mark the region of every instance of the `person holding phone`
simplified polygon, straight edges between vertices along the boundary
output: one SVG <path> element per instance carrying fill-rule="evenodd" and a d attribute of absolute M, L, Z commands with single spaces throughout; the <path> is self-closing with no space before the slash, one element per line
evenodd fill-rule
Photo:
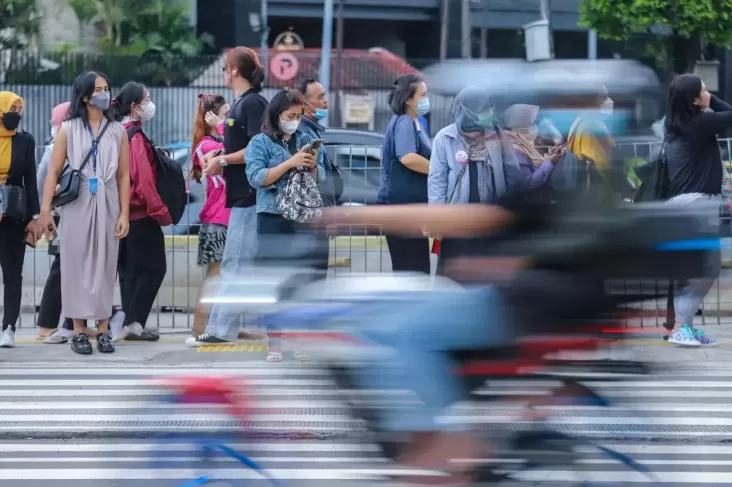
<path fill-rule="evenodd" d="M 528 193 L 535 193 L 540 191 L 549 181 L 554 168 L 566 150 L 566 145 L 555 145 L 544 155 L 540 154 L 536 146 L 536 142 L 539 131 L 536 121 L 540 107 L 535 105 L 515 104 L 506 109 L 504 113 L 504 123 L 507 129 L 507 133 L 511 141 L 522 172 L 525 178 L 524 187 Z"/>
<path fill-rule="evenodd" d="M 221 94 L 200 94 L 198 106 L 194 121 L 192 144 L 193 151 L 191 164 L 190 179 L 205 185 L 206 199 L 199 216 L 201 223 L 197 263 L 206 269 L 206 280 L 216 277 L 220 274 L 220 267 L 223 256 L 231 209 L 226 207 L 226 182 L 224 174 L 203 174 L 203 160 L 206 154 L 224 149 L 223 136 L 223 122 L 229 110 L 229 104 Z M 192 329 L 193 338 L 204 334 L 208 315 L 208 309 L 202 304 L 198 298 Z"/>
<path fill-rule="evenodd" d="M 310 231 L 298 232 L 294 222 L 285 218 L 279 210 L 276 196 L 285 190 L 289 178 L 293 171 L 311 171 L 321 181 L 324 177 L 322 141 L 297 131 L 304 113 L 305 101 L 301 93 L 295 90 L 285 89 L 274 96 L 267 106 L 261 133 L 253 138 L 247 147 L 245 155 L 247 162 L 247 176 L 251 184 L 257 191 L 257 219 L 258 245 L 257 260 L 272 264 L 276 264 L 291 256 L 310 252 L 315 242 Z M 279 345 L 271 343 L 267 361 L 281 361 L 283 357 Z"/>

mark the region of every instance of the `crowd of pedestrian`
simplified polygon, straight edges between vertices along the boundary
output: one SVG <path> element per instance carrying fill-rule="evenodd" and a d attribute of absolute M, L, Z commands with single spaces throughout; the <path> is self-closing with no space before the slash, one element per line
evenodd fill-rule
<path fill-rule="evenodd" d="M 87 71 L 75 79 L 70 100 L 55 107 L 51 114 L 51 139 L 37 168 L 34 137 L 18 129 L 25 105 L 21 96 L 0 91 L 0 261 L 4 282 L 4 310 L 0 347 L 12 347 L 20 309 L 25 246 L 33 247 L 45 234 L 53 260 L 40 305 L 38 339 L 51 344 L 68 343 L 77 354 L 92 354 L 91 334 L 100 353 L 112 353 L 118 340 L 157 341 L 160 335 L 145 326 L 167 270 L 163 228 L 175 222 L 160 190 L 160 155 L 144 130 L 157 111 L 146 86 L 130 81 L 114 96 L 105 74 Z M 334 206 L 344 186 L 340 171 L 322 147 L 328 108 L 327 92 L 316 79 L 304 79 L 267 100 L 261 95 L 265 69 L 254 50 L 239 46 L 227 53 L 222 77 L 236 97 L 230 102 L 220 93 L 200 93 L 193 123 L 190 178 L 205 185 L 206 200 L 202 209 L 197 264 L 205 268 L 206 279 L 241 276 L 253 262 L 273 263 L 285 256 L 305 254 L 314 269 L 325 272 L 328 266 L 327 235 L 322 229 L 301 230 L 303 224 L 318 218 L 325 207 Z M 455 98 L 450 111 L 454 122 L 431 137 L 425 118 L 431 109 L 427 83 L 417 75 L 405 75 L 394 81 L 388 101 L 393 116 L 385 131 L 378 203 L 382 205 L 427 204 L 491 204 L 508 193 L 520 192 L 528 199 L 549 203 L 560 189 L 585 198 L 606 198 L 613 192 L 607 175 L 613 159 L 614 140 L 607 121 L 614 104 L 604 87 L 585 101 L 586 107 L 571 120 L 543 113 L 540 106 L 517 103 L 499 112 L 493 94 L 479 87 L 466 87 Z M 663 156 L 670 173 L 670 203 L 685 204 L 721 197 L 724 173 L 715 136 L 732 126 L 732 107 L 709 94 L 698 76 L 682 75 L 673 82 L 669 91 Z M 474 238 L 441 238 L 426 231 L 423 238 L 386 235 L 393 271 L 431 273 L 430 251 L 439 254 L 437 272 L 464 284 L 484 278 L 457 264 L 458 258 L 480 253 L 483 242 Z M 260 332 L 248 329 L 240 310 L 222 303 L 208 309 L 198 300 L 189 345 L 228 344 L 240 338 L 263 338 Z M 686 347 L 717 344 L 693 326 L 693 316 L 719 271 L 716 266 L 707 279 L 680 287 L 676 299 L 676 320 L 667 340 Z M 273 342 L 266 360 L 282 361 L 282 351 Z M 112 307 L 116 280 L 120 279 L 121 309 Z M 577 189 L 575 168 L 586 168 L 587 176 Z"/>

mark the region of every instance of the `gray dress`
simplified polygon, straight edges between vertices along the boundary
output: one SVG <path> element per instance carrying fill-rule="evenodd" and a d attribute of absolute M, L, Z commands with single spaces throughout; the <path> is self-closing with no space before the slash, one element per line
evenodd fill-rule
<path fill-rule="evenodd" d="M 61 276 L 62 304 L 64 316 L 74 319 L 103 320 L 109 318 L 113 303 L 119 243 L 114 235 L 116 223 L 120 214 L 120 202 L 116 174 L 124 125 L 104 120 L 102 124 L 111 123 L 99 142 L 96 169 L 96 175 L 99 179 L 97 194 L 90 194 L 88 180 L 95 175 L 91 157 L 82 172 L 80 191 L 78 198 L 60 208 L 61 262 Z M 87 128 L 79 118 L 61 124 L 67 136 L 67 158 L 71 167 L 77 170 L 92 147 L 92 138 Z"/>

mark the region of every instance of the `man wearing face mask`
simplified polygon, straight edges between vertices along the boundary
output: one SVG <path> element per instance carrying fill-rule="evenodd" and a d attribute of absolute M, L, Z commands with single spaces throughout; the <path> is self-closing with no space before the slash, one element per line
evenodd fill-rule
<path fill-rule="evenodd" d="M 297 83 L 297 90 L 304 95 L 306 103 L 303 116 L 298 131 L 315 139 L 323 139 L 326 129 L 320 124 L 328 115 L 328 98 L 323 86 L 313 78 L 307 78 Z M 339 168 L 328 156 L 327 151 L 324 155 L 325 160 L 326 178 L 320 188 L 322 198 L 327 206 L 335 206 L 343 191 L 343 182 Z"/>
<path fill-rule="evenodd" d="M 449 204 L 491 203 L 510 191 L 522 187 L 525 179 L 520 169 L 512 144 L 505 131 L 498 126 L 494 111 L 494 105 L 489 93 L 485 90 L 477 87 L 467 87 L 458 94 L 454 101 L 451 113 L 455 122 L 442 130 L 435 136 L 429 167 L 428 186 L 429 203 L 434 205 Z M 475 245 L 474 240 L 451 239 L 440 242 L 440 258 L 437 272 L 443 273 L 445 262 L 454 257 L 469 255 Z"/>

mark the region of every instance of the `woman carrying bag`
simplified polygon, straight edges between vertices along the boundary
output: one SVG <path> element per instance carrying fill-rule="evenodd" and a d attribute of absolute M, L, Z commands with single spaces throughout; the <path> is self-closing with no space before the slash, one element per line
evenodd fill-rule
<path fill-rule="evenodd" d="M 35 141 L 31 135 L 17 130 L 22 116 L 24 104 L 23 99 L 15 93 L 4 91 L 0 93 L 0 267 L 2 271 L 4 286 L 2 332 L 0 339 L 0 348 L 11 348 L 15 346 L 14 339 L 16 324 L 19 317 L 22 293 L 22 275 L 26 244 L 34 247 L 39 237 L 36 221 L 39 213 L 39 203 L 36 182 Z"/>

